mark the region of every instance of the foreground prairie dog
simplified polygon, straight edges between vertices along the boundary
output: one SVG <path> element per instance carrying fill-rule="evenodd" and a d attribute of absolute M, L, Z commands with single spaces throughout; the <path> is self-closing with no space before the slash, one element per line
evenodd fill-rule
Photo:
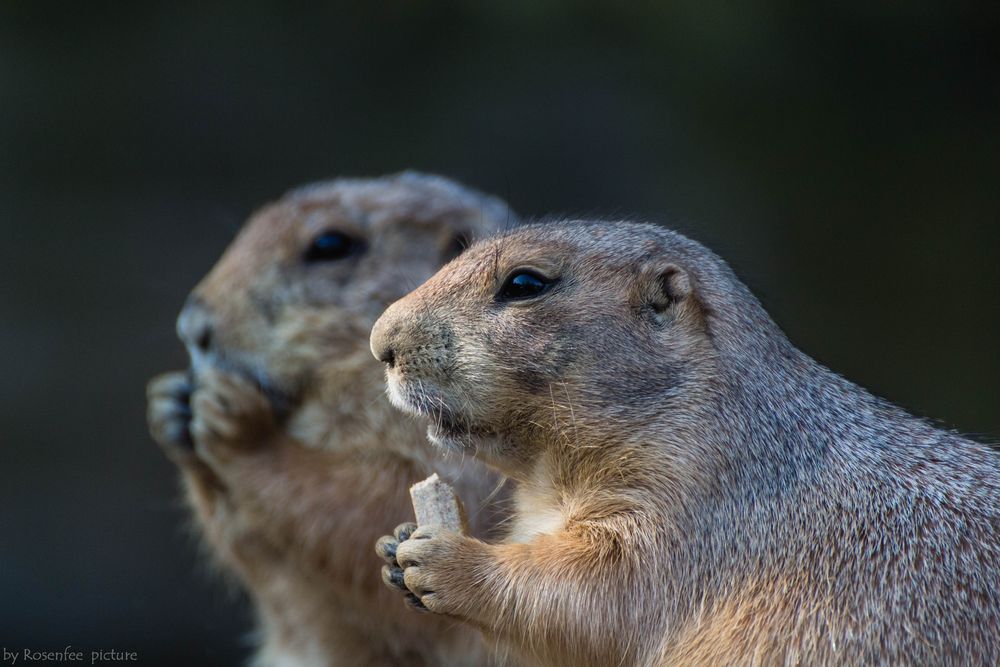
<path fill-rule="evenodd" d="M 474 533 L 486 530 L 491 520 L 481 505 L 496 485 L 496 477 L 474 461 L 439 462 L 426 441 L 424 425 L 393 410 L 384 394 L 381 368 L 368 351 L 369 329 L 384 307 L 430 276 L 471 238 L 514 222 L 505 203 L 438 177 L 408 173 L 379 179 L 342 179 L 298 189 L 254 215 L 208 276 L 194 290 L 178 321 L 178 331 L 190 351 L 192 370 L 164 375 L 149 384 L 149 418 L 152 434 L 181 469 L 186 495 L 216 560 L 237 576 L 251 595 L 259 620 L 260 645 L 255 663 L 274 666 L 381 665 L 477 665 L 486 663 L 479 634 L 439 618 L 413 619 L 377 581 L 378 570 L 369 553 L 382 524 L 410 512 L 406 487 L 435 469 L 454 482 L 469 511 Z"/>
<path fill-rule="evenodd" d="M 394 546 L 390 579 L 401 580 L 415 604 L 467 623 L 551 665 L 1000 665 L 1000 457 L 988 448 L 913 417 L 831 372 L 795 348 L 724 262 L 699 244 L 662 228 L 640 224 L 579 222 L 526 227 L 476 245 L 390 309 L 375 324 L 371 340 L 374 355 L 385 363 L 392 402 L 408 412 L 431 416 L 430 438 L 446 450 L 471 452 L 517 481 L 515 514 L 509 539 L 497 545 L 437 528 L 422 528 Z"/>

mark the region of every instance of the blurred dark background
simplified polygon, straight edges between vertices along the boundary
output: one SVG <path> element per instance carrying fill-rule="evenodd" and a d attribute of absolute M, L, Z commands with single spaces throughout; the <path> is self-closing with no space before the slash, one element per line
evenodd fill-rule
<path fill-rule="evenodd" d="M 522 214 L 637 215 L 677 226 L 728 258 L 798 345 L 827 365 L 913 411 L 990 442 L 1000 436 L 1000 353 L 1000 15 L 997 3 L 940 2 L 742 3 L 611 3 L 518 1 L 503 3 L 382 2 L 312 5 L 272 2 L 173 3 L 0 3 L 0 342 L 4 367 L 0 381 L 0 644 L 10 649 L 113 648 L 139 651 L 142 664 L 226 665 L 245 657 L 250 619 L 244 602 L 202 567 L 176 495 L 174 471 L 145 433 L 144 383 L 151 375 L 185 365 L 172 321 L 187 292 L 209 268 L 250 211 L 294 185 L 336 175 L 374 175 L 410 168 L 440 172 L 505 197 Z"/>

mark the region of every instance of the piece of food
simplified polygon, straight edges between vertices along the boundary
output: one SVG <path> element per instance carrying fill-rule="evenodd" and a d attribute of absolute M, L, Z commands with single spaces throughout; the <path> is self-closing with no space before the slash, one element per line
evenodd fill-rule
<path fill-rule="evenodd" d="M 464 511 L 457 496 L 451 486 L 440 479 L 435 473 L 426 479 L 411 486 L 410 493 L 418 526 L 435 525 L 459 532 L 466 533 L 466 520 Z"/>

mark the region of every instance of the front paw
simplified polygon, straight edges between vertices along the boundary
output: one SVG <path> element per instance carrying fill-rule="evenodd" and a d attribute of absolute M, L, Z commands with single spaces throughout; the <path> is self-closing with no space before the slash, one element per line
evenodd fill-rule
<path fill-rule="evenodd" d="M 381 572 L 383 583 L 393 590 L 403 593 L 406 604 L 417 611 L 428 611 L 420 599 L 408 590 L 404 582 L 404 571 L 397 559 L 399 545 L 409 539 L 412 533 L 417 530 L 417 525 L 411 522 L 407 522 L 396 527 L 392 535 L 384 536 L 377 541 L 375 546 L 376 552 L 386 563 L 382 568 Z"/>
<path fill-rule="evenodd" d="M 272 405 L 256 383 L 242 376 L 212 369 L 199 373 L 190 399 L 192 414 L 190 432 L 197 454 L 202 458 L 213 463 L 223 463 L 234 454 L 259 446 L 269 440 L 277 428 Z"/>
<path fill-rule="evenodd" d="M 190 464 L 196 459 L 191 431 L 192 412 L 190 402 L 193 387 L 190 375 L 183 371 L 164 373 L 152 379 L 147 386 L 147 418 L 150 434 L 171 460 L 180 465 Z"/>
<path fill-rule="evenodd" d="M 404 524 L 397 529 L 395 542 L 389 537 L 382 538 L 377 544 L 377 552 L 389 563 L 383 569 L 383 580 L 390 587 L 407 592 L 407 602 L 413 607 L 441 614 L 460 616 L 468 616 L 472 589 L 471 581 L 474 571 L 485 560 L 480 548 L 486 546 L 476 540 L 437 526 L 426 526 L 412 530 L 413 524 Z"/>

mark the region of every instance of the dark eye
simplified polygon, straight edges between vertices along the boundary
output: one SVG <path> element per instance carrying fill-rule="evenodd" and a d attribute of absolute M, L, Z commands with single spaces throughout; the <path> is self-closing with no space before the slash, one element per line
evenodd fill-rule
<path fill-rule="evenodd" d="M 504 301 L 523 300 L 537 297 L 545 293 L 555 282 L 533 271 L 525 270 L 518 270 L 509 276 L 497 295 L 498 300 Z"/>
<path fill-rule="evenodd" d="M 342 259 L 358 253 L 364 249 L 361 241 L 341 232 L 330 230 L 322 233 L 313 240 L 305 252 L 304 258 L 305 262 L 313 262 L 332 261 Z"/>

